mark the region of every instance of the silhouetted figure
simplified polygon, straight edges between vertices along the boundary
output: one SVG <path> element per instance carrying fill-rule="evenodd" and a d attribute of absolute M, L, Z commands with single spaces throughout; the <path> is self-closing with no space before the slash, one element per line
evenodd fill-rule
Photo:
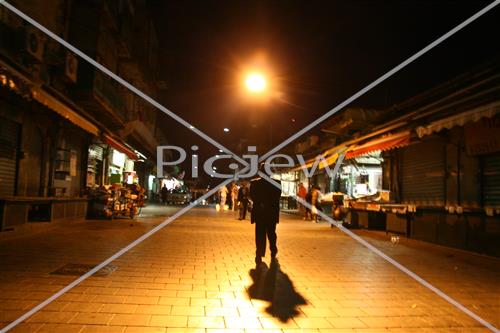
<path fill-rule="evenodd" d="M 238 193 L 237 199 L 239 204 L 239 220 L 244 220 L 246 217 L 246 213 L 248 209 L 249 197 L 249 191 L 248 187 L 246 183 L 243 183 L 240 187 Z"/>
<path fill-rule="evenodd" d="M 168 192 L 168 190 L 165 184 L 164 184 L 160 191 L 162 203 L 165 204 L 167 200 Z"/>
<path fill-rule="evenodd" d="M 263 178 L 258 178 L 251 181 L 250 190 L 250 197 L 253 202 L 251 217 L 251 224 L 255 223 L 255 231 L 256 253 L 255 261 L 257 266 L 261 263 L 266 251 L 266 235 L 269 243 L 272 259 L 275 259 L 278 251 L 276 244 L 277 239 L 276 232 L 276 224 L 279 223 L 279 202 L 281 194 L 281 183 L 280 181 L 276 181 L 280 186 L 280 188 L 278 188 Z"/>

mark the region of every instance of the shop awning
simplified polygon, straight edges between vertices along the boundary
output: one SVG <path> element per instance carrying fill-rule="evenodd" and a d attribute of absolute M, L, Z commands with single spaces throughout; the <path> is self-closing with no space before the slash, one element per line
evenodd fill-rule
<path fill-rule="evenodd" d="M 92 123 L 88 120 L 54 97 L 40 88 L 38 87 L 32 87 L 32 94 L 33 98 L 39 102 L 60 115 L 72 123 L 88 132 L 97 136 L 99 135 L 99 128 Z"/>
<path fill-rule="evenodd" d="M 320 155 L 305 161 L 305 166 L 299 165 L 289 171 L 299 171 L 305 167 L 309 169 L 320 159 L 317 170 L 323 169 L 327 166 L 333 165 L 337 160 L 341 154 L 345 153 L 348 148 L 342 145 L 340 146 L 336 146 L 327 150 Z M 319 158 L 323 157 L 323 161 Z"/>
<path fill-rule="evenodd" d="M 368 142 L 361 145 L 357 146 L 350 147 L 346 155 L 346 159 L 349 159 L 364 155 L 376 151 L 383 151 L 392 149 L 408 145 L 410 141 L 410 131 L 406 131 L 398 133 L 387 135 L 377 139 Z"/>
<path fill-rule="evenodd" d="M 129 148 L 124 144 L 106 134 L 104 134 L 104 142 L 112 147 L 128 156 L 130 159 L 137 160 L 137 155 L 133 150 Z"/>
<path fill-rule="evenodd" d="M 421 126 L 416 129 L 417 134 L 420 138 L 424 136 L 429 135 L 435 132 L 438 132 L 444 129 L 450 129 L 456 126 L 463 126 L 467 123 L 479 121 L 482 118 L 490 118 L 500 112 L 500 102 L 495 102 L 455 115 L 436 121 L 426 126 Z"/>

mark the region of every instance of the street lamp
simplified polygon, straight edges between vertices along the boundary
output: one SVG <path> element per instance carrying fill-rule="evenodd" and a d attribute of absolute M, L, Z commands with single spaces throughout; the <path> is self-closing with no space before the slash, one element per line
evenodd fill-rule
<path fill-rule="evenodd" d="M 245 84 L 248 90 L 249 91 L 253 93 L 260 93 L 266 90 L 267 84 L 267 82 L 265 77 L 262 73 L 254 72 L 256 73 L 251 73 L 247 75 L 245 80 Z"/>

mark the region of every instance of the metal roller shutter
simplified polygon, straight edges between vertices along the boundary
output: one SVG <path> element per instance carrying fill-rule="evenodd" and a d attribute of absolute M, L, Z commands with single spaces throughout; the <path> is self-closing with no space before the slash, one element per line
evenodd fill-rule
<path fill-rule="evenodd" d="M 438 140 L 432 140 L 434 141 L 424 142 L 407 147 L 402 151 L 401 166 L 401 197 L 403 202 L 406 203 L 429 206 L 443 206 L 445 199 L 445 161 L 444 144 Z"/>
<path fill-rule="evenodd" d="M 483 161 L 483 193 L 484 205 L 487 206 L 500 207 L 500 154 L 491 154 L 493 155 L 484 156 Z"/>
<path fill-rule="evenodd" d="M 2 117 L 0 117 L 0 196 L 10 196 L 14 195 L 16 168 L 17 158 L 16 160 L 18 141 L 19 125 L 13 121 Z"/>

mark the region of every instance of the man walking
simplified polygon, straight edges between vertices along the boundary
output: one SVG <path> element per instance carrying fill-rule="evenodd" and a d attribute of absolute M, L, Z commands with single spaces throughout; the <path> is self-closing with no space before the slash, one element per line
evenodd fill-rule
<path fill-rule="evenodd" d="M 161 197 L 161 199 L 164 206 L 167 200 L 168 192 L 168 190 L 165 184 L 164 184 L 160 191 Z"/>
<path fill-rule="evenodd" d="M 249 193 L 248 187 L 246 183 L 242 183 L 242 184 L 239 189 L 237 198 L 239 203 L 239 220 L 243 220 L 246 218 L 246 214 L 248 207 Z"/>
<path fill-rule="evenodd" d="M 253 202 L 251 217 L 251 224 L 255 223 L 256 258 L 255 259 L 256 265 L 259 266 L 265 254 L 266 248 L 266 235 L 269 243 L 272 261 L 275 262 L 277 253 L 278 252 L 276 244 L 277 239 L 276 232 L 276 224 L 279 223 L 279 202 L 281 194 L 281 185 L 280 181 L 275 181 L 280 184 L 280 188 L 276 187 L 263 178 L 258 178 L 251 181 L 250 190 L 250 197 Z"/>

